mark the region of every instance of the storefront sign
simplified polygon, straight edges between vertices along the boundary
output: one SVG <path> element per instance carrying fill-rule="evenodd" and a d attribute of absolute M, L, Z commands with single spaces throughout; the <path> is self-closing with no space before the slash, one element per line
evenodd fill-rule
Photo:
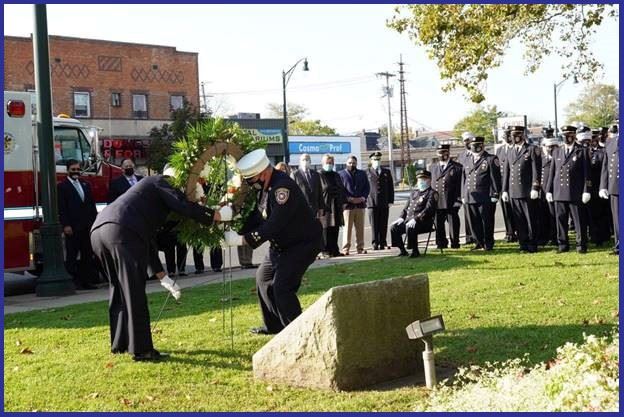
<path fill-rule="evenodd" d="M 253 136 L 255 140 L 263 140 L 269 143 L 282 143 L 282 129 L 243 129 L 249 132 Z"/>
<path fill-rule="evenodd" d="M 304 153 L 313 154 L 323 154 L 327 153 L 334 154 L 342 154 L 351 152 L 351 142 L 289 142 L 289 152 L 292 154 L 300 154 Z"/>
<path fill-rule="evenodd" d="M 124 158 L 141 159 L 146 158 L 146 151 L 150 141 L 148 140 L 143 140 L 135 139 L 137 140 L 119 139 L 106 139 L 102 141 L 102 154 L 105 159 L 113 159 L 115 160 Z"/>

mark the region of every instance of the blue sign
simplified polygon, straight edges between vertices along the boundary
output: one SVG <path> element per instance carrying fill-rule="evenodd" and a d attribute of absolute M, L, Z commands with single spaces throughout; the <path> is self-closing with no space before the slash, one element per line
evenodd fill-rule
<path fill-rule="evenodd" d="M 327 153 L 334 154 L 342 154 L 351 152 L 351 142 L 289 142 L 289 152 L 292 154 L 300 154 L 304 153 L 313 154 L 323 154 Z"/>

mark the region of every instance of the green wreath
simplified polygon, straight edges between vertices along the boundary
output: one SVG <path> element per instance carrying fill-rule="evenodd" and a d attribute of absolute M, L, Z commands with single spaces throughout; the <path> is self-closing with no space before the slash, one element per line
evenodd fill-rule
<path fill-rule="evenodd" d="M 245 220 L 255 207 L 255 193 L 251 193 L 242 178 L 236 167 L 236 160 L 244 154 L 256 149 L 266 147 L 266 142 L 254 139 L 252 135 L 235 123 L 227 122 L 219 118 L 201 121 L 187 129 L 187 136 L 173 143 L 173 152 L 168 163 L 177 173 L 169 180 L 173 186 L 184 190 L 188 199 L 215 209 L 225 204 L 230 204 L 234 212 L 234 217 L 229 226 L 234 230 L 239 232 Z M 216 247 L 221 245 L 224 229 L 223 225 L 214 224 L 209 226 L 203 225 L 191 219 L 172 213 L 169 218 L 179 222 L 175 229 L 181 242 L 196 247 Z"/>

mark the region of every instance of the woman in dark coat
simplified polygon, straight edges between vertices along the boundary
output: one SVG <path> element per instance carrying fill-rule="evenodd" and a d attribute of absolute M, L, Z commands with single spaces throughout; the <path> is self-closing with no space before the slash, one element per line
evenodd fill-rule
<path fill-rule="evenodd" d="M 322 192 L 322 196 L 326 209 L 319 219 L 323 228 L 323 246 L 322 255 L 326 257 L 344 256 L 339 251 L 337 240 L 338 238 L 339 228 L 344 225 L 343 216 L 343 206 L 346 202 L 346 194 L 340 177 L 334 169 L 334 156 L 327 154 L 322 157 L 322 169 L 320 173 Z"/>

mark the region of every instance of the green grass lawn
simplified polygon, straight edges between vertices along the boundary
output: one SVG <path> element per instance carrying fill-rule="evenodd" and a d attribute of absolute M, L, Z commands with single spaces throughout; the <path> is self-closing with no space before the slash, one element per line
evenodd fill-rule
<path fill-rule="evenodd" d="M 222 285 L 208 285 L 184 291 L 181 303 L 168 305 L 154 335 L 155 348 L 173 354 L 168 361 L 160 363 L 136 363 L 127 355 L 110 355 L 107 303 L 101 302 L 5 316 L 4 349 L 4 406 L 6 411 L 229 411 L 407 411 L 415 409 L 428 392 L 423 387 L 336 393 L 255 382 L 252 375 L 251 357 L 269 338 L 249 334 L 247 329 L 261 323 L 253 281 L 249 279 L 233 282 L 234 349 L 230 344 L 228 313 L 224 333 L 221 301 Z M 432 314 L 443 314 L 447 330 L 434 338 L 437 364 L 462 366 L 519 357 L 528 351 L 532 363 L 544 361 L 554 356 L 556 348 L 568 341 L 581 342 L 583 333 L 604 334 L 618 321 L 618 257 L 607 255 L 607 250 L 591 248 L 588 254 L 557 254 L 552 250 L 544 250 L 535 255 L 518 254 L 516 245 L 498 243 L 495 252 L 470 253 L 467 249 L 446 252 L 432 251 L 425 257 L 414 260 L 394 257 L 308 270 L 299 294 L 304 308 L 333 286 L 362 282 L 425 272 L 429 274 Z M 152 318 L 157 315 L 166 295 L 162 293 L 149 296 Z"/>

